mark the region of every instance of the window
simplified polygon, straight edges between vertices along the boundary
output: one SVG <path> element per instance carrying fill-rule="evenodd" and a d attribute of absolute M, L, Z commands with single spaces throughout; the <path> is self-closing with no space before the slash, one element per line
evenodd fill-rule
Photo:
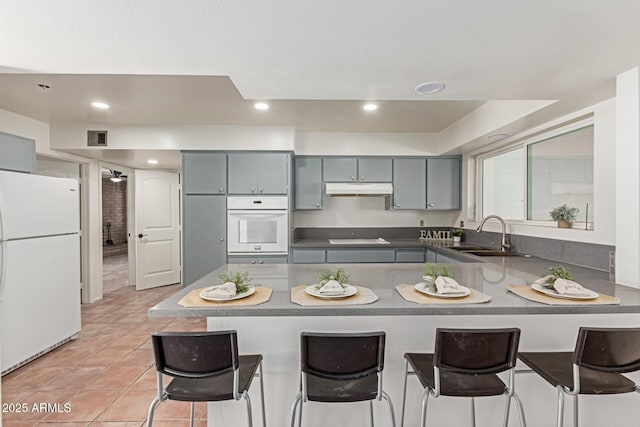
<path fill-rule="evenodd" d="M 509 147 L 503 150 L 478 157 L 480 180 L 481 216 L 495 214 L 509 220 L 550 221 L 549 211 L 553 208 L 565 204 L 579 209 L 576 222 L 593 222 L 593 156 L 594 129 L 592 124 L 583 121 Z"/>

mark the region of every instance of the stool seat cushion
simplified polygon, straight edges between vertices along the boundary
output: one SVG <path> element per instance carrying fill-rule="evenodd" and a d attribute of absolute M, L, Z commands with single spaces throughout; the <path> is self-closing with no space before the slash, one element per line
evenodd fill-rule
<path fill-rule="evenodd" d="M 309 401 L 330 402 L 351 402 L 371 400 L 375 399 L 377 395 L 378 380 L 377 375 L 371 375 L 357 379 L 339 380 L 323 378 L 311 375 L 307 375 L 307 396 Z"/>
<path fill-rule="evenodd" d="M 529 367 L 537 373 L 554 387 L 560 385 L 566 387 L 571 390 L 573 387 L 573 352 L 523 352 L 518 354 L 518 358 Z M 624 376 L 620 374 L 593 370 L 584 367 L 580 367 L 580 394 L 618 394 L 636 391 L 635 383 Z"/>
<path fill-rule="evenodd" d="M 441 384 L 441 395 L 448 396 L 492 396 L 505 394 L 506 389 L 506 385 L 496 374 L 472 375 L 455 373 L 442 369 L 440 370 Z M 404 356 L 409 363 L 423 387 L 435 388 L 435 383 L 433 367 L 434 367 L 434 355 L 426 353 L 406 353 Z"/>
<path fill-rule="evenodd" d="M 189 378 L 175 377 L 165 389 L 169 399 L 181 401 L 218 401 L 234 399 L 233 386 L 233 372 L 232 371 L 212 377 L 198 378 Z M 247 391 L 262 359 L 262 355 L 239 355 L 239 393 Z"/>

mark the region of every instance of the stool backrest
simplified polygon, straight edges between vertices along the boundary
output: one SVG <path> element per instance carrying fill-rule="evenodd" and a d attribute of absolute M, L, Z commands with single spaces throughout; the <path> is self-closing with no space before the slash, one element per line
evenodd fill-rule
<path fill-rule="evenodd" d="M 434 361 L 434 367 L 462 374 L 492 374 L 505 371 L 515 367 L 520 334 L 520 329 L 516 328 L 502 329 L 443 329 L 437 328 L 436 335 Z"/>
<path fill-rule="evenodd" d="M 384 362 L 385 332 L 360 333 L 314 333 L 302 332 L 301 337 L 301 368 L 304 373 L 328 379 L 353 379 L 360 378 L 381 372 L 383 370 Z"/>
<path fill-rule="evenodd" d="M 152 343 L 154 352 L 156 371 L 175 377 L 197 378 L 210 377 L 236 370 L 239 366 L 237 344 L 237 331 L 216 331 L 214 332 L 157 332 L 152 334 Z"/>
<path fill-rule="evenodd" d="M 592 328 L 580 327 L 574 355 L 574 364 L 599 371 L 623 373 L 640 370 L 640 328 Z"/>

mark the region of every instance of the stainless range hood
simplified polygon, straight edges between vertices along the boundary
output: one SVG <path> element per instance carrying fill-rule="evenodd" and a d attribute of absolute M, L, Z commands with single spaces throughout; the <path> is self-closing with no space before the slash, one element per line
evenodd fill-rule
<path fill-rule="evenodd" d="M 391 183 L 325 183 L 325 194 L 329 196 L 382 196 L 391 195 L 393 192 L 393 187 Z"/>

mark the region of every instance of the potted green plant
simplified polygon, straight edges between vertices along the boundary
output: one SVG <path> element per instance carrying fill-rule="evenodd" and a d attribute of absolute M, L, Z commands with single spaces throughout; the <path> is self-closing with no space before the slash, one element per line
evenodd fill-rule
<path fill-rule="evenodd" d="M 452 237 L 454 242 L 461 242 L 462 237 L 464 233 L 462 229 L 452 229 L 451 232 Z"/>
<path fill-rule="evenodd" d="M 577 213 L 579 212 L 579 209 L 570 207 L 566 204 L 558 207 L 553 208 L 549 213 L 553 221 L 557 221 L 558 228 L 571 228 L 573 221 L 575 221 Z"/>

